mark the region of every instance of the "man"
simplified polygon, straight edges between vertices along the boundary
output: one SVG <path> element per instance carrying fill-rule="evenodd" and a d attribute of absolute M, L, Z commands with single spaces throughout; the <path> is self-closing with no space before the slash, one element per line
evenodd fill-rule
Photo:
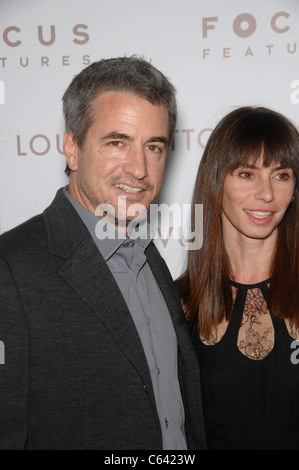
<path fill-rule="evenodd" d="M 185 324 L 180 323 L 181 308 L 179 298 L 166 265 L 149 238 L 129 238 L 129 226 L 138 211 L 140 221 L 158 193 L 162 182 L 165 162 L 176 123 L 175 90 L 165 76 L 143 59 L 133 57 L 105 60 L 92 64 L 74 78 L 62 98 L 66 125 L 64 148 L 70 180 L 68 188 L 59 190 L 52 204 L 43 213 L 2 236 L 0 240 L 1 301 L 0 324 L 0 338 L 5 345 L 5 364 L 0 366 L 0 449 L 205 449 L 198 366 Z M 97 235 L 106 231 L 107 237 Z"/>

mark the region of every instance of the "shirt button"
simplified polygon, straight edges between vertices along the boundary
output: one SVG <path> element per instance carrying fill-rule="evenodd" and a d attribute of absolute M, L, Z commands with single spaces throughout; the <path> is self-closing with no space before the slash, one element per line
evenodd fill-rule
<path fill-rule="evenodd" d="M 127 247 L 131 245 L 132 247 L 134 244 L 134 242 L 130 241 L 128 242 L 124 242 L 122 246 L 125 247 Z"/>
<path fill-rule="evenodd" d="M 147 393 L 148 393 L 146 385 L 143 383 L 142 386 L 143 390 Z"/>

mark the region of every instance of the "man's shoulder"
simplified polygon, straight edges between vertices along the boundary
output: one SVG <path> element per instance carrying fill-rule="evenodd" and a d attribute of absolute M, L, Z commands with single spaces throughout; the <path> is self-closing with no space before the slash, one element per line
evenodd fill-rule
<path fill-rule="evenodd" d="M 15 253 L 19 252 L 23 250 L 34 249 L 38 248 L 40 245 L 45 243 L 47 236 L 45 224 L 44 219 L 42 214 L 39 214 L 26 221 L 4 233 L 0 237 L 0 253 L 2 256 L 8 254 L 12 252 Z"/>
<path fill-rule="evenodd" d="M 4 256 L 9 253 L 16 253 L 32 251 L 37 252 L 42 247 L 48 246 L 48 234 L 56 225 L 57 218 L 61 217 L 64 221 L 65 217 L 65 211 L 62 202 L 65 202 L 65 198 L 61 187 L 56 194 L 56 196 L 50 205 L 40 214 L 34 216 L 26 221 L 4 233 L 0 237 L 0 255 Z M 52 227 L 48 226 L 52 223 Z"/>

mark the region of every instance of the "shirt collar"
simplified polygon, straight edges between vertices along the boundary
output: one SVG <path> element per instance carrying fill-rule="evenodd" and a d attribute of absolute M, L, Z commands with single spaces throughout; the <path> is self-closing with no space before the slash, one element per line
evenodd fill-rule
<path fill-rule="evenodd" d="M 151 233 L 149 224 L 146 220 L 142 221 L 136 228 L 136 232 L 132 233 L 132 238 L 127 238 L 104 221 L 83 206 L 68 193 L 67 186 L 63 189 L 64 194 L 71 203 L 86 226 L 99 250 L 106 261 L 123 245 L 129 241 L 132 241 L 138 244 L 143 253 L 152 240 L 150 235 Z M 140 237 L 136 236 L 139 232 L 142 236 Z"/>

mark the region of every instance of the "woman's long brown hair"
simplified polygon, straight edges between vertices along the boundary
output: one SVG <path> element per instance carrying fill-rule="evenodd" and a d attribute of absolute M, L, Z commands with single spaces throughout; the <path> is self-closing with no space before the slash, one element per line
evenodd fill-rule
<path fill-rule="evenodd" d="M 223 242 L 221 221 L 223 185 L 225 176 L 237 168 L 254 162 L 261 157 L 263 151 L 263 163 L 267 167 L 274 162 L 279 163 L 282 168 L 293 168 L 296 183 L 294 198 L 278 228 L 277 246 L 272 258 L 271 279 L 268 305 L 273 316 L 290 319 L 299 329 L 299 201 L 298 197 L 299 175 L 299 133 L 291 122 L 279 113 L 262 107 L 242 107 L 233 111 L 223 118 L 213 131 L 208 141 L 200 163 L 193 194 L 191 218 L 194 227 L 195 204 L 203 204 L 203 244 L 201 249 L 188 252 L 187 269 L 178 282 L 186 317 L 192 323 L 197 318 L 201 334 L 209 337 L 213 328 L 225 319 L 230 319 L 233 304 L 230 281 L 233 277 L 231 266 Z"/>

